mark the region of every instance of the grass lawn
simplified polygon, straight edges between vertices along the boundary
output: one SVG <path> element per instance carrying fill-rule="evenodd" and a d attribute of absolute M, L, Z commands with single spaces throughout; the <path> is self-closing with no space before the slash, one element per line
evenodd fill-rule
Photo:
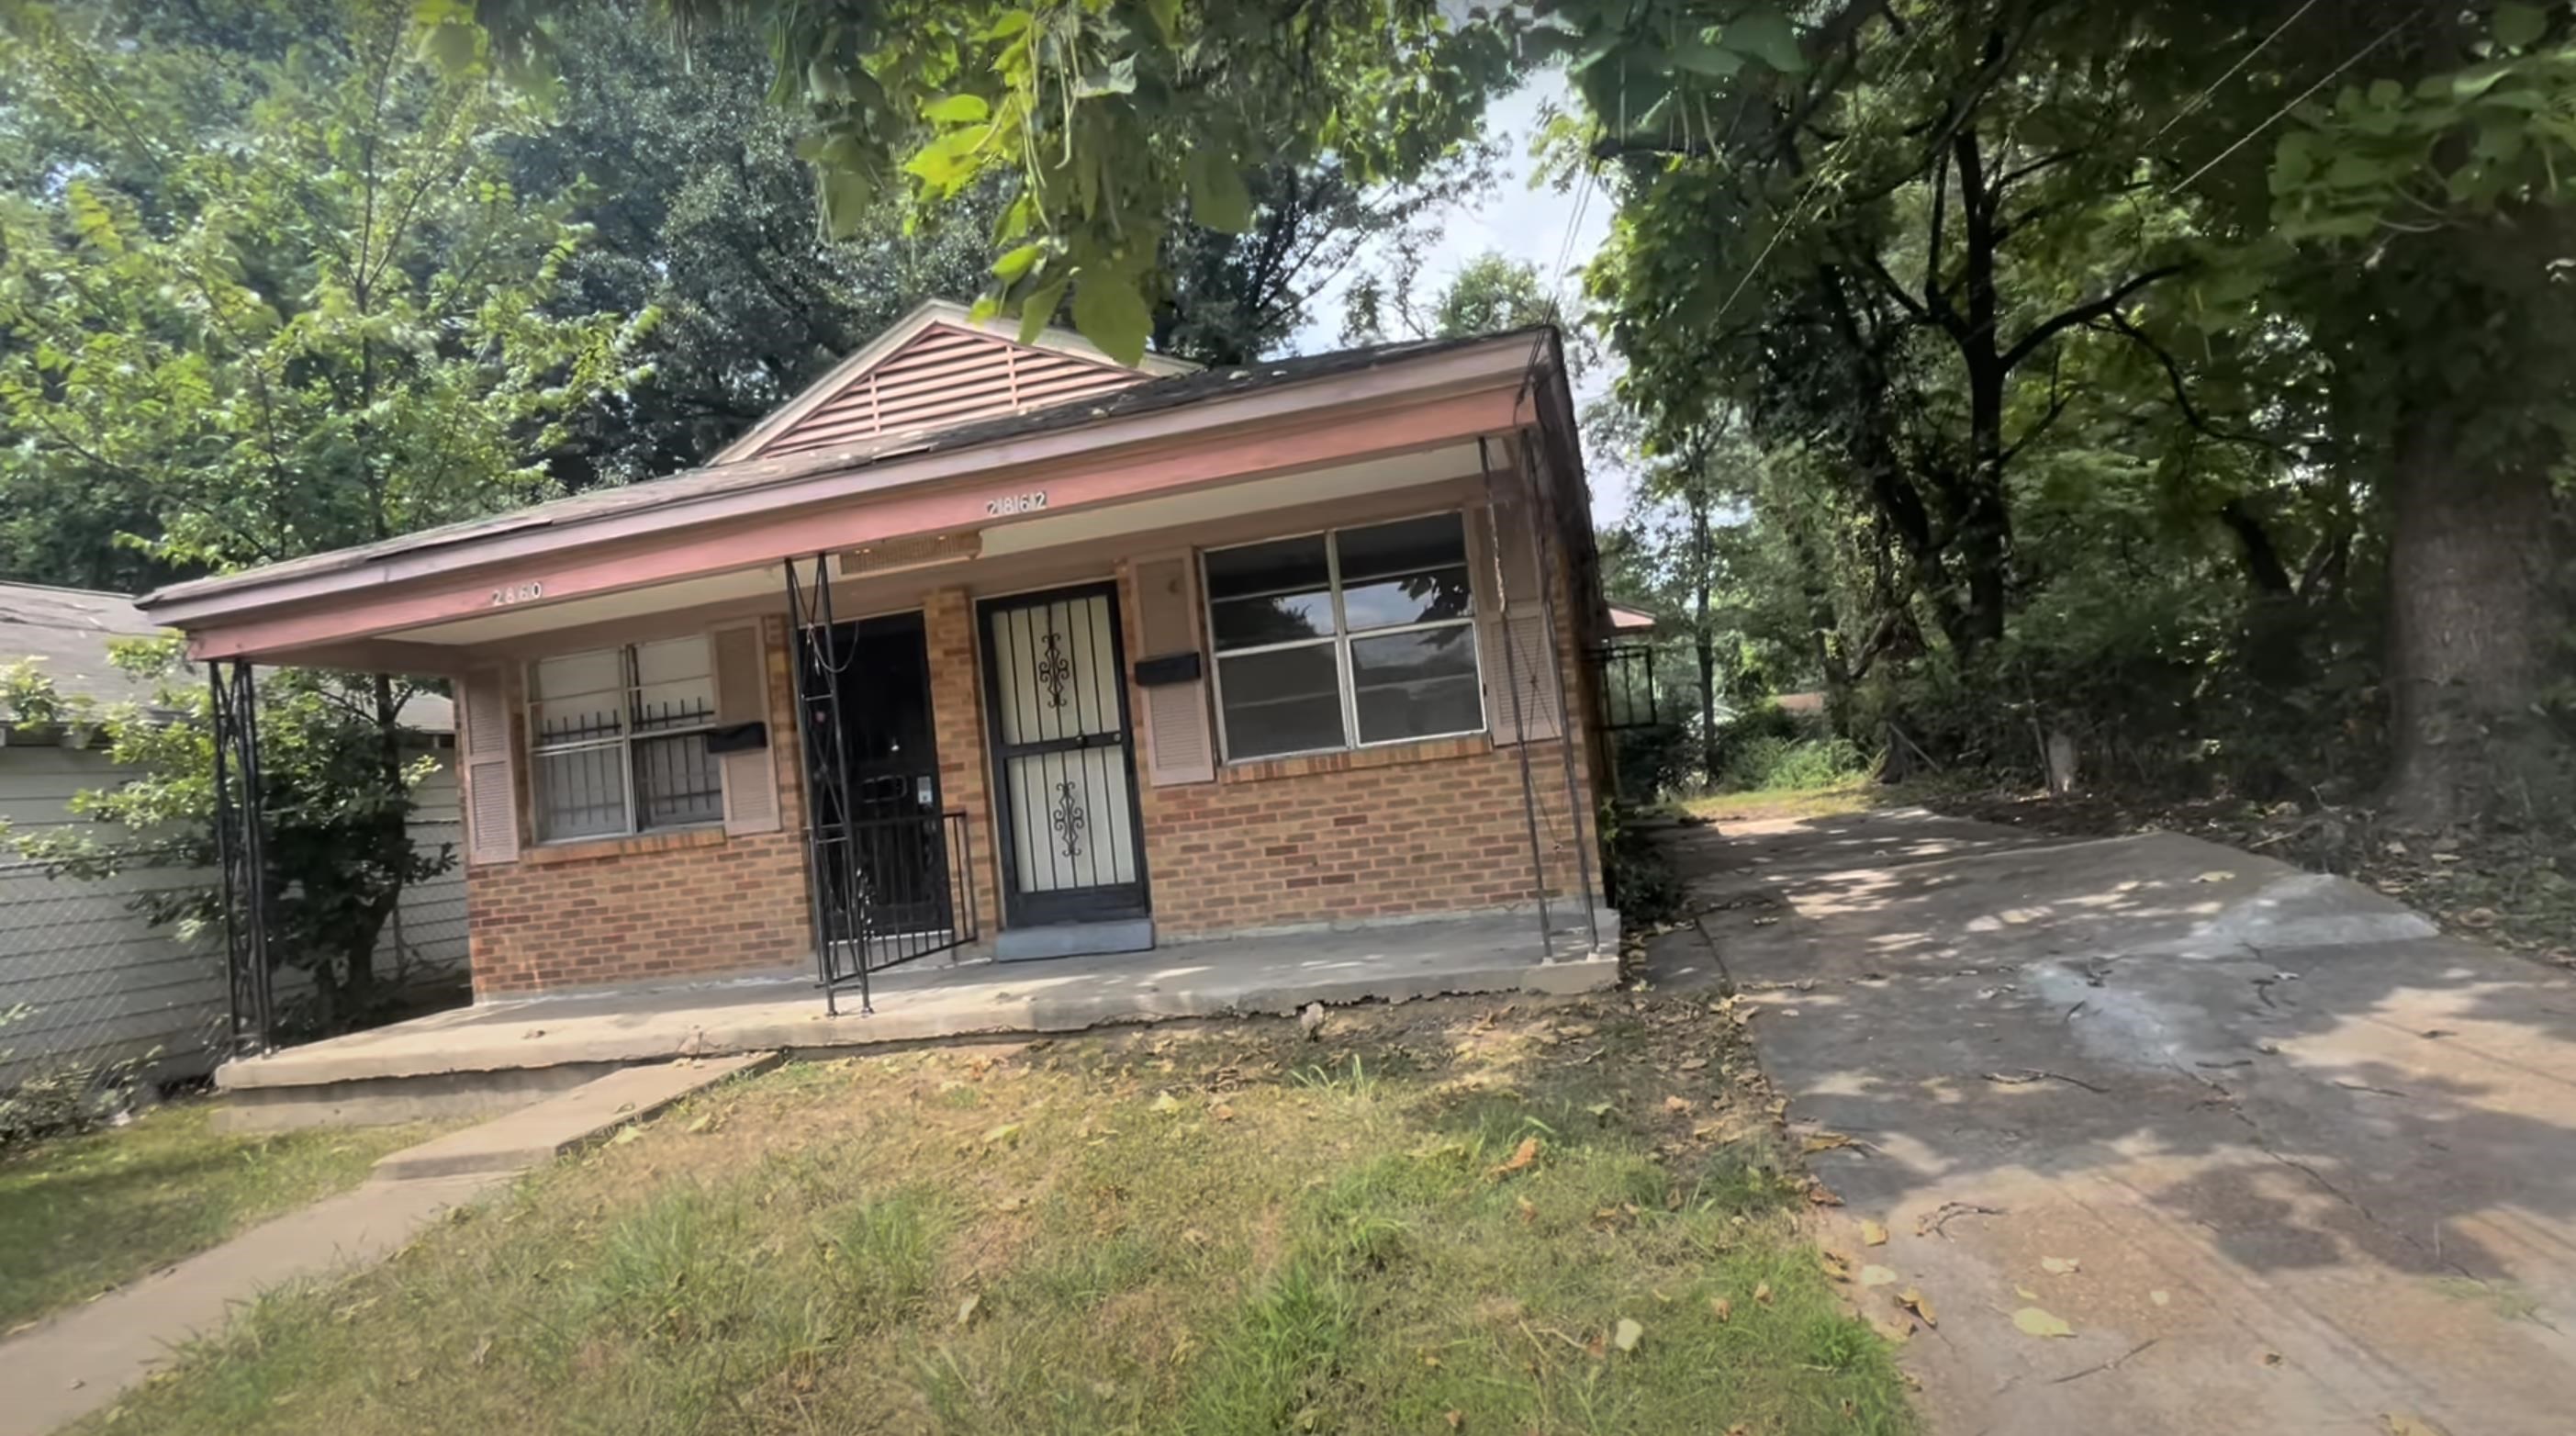
<path fill-rule="evenodd" d="M 1887 1433 L 1913 1430 L 1889 1346 L 1845 1306 L 1798 1223 L 1808 1186 L 1780 1156 L 1768 1094 L 1731 1020 L 1700 1000 L 1620 997 L 1550 1002 L 1425 1002 L 1336 1013 L 1317 1042 L 1284 1021 L 1131 1030 L 1026 1046 L 931 1049 L 793 1065 L 710 1093 L 439 1228 L 374 1273 L 274 1295 L 81 1432 L 960 1432 Z"/>
<path fill-rule="evenodd" d="M 1681 805 L 1689 814 L 1712 821 L 1790 820 L 1834 816 L 1914 800 L 1908 789 L 1890 787 L 1869 776 L 1856 776 L 1818 787 L 1723 793 L 1689 800 Z"/>
<path fill-rule="evenodd" d="M 425 1128 L 392 1128 L 236 1136 L 214 1131 L 212 1105 L 200 1102 L 161 1107 L 120 1128 L 46 1142 L 0 1160 L 0 1331 L 134 1280 L 276 1215 L 359 1183 L 377 1157 L 425 1138 Z"/>

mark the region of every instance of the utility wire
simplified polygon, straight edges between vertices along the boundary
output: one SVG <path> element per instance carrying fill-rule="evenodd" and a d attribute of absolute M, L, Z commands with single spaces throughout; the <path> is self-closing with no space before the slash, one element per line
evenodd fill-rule
<path fill-rule="evenodd" d="M 2165 192 L 2169 197 L 2186 189 L 2344 73 L 2423 16 L 2425 10 L 2420 7 L 2401 18 L 2354 54 L 2336 66 L 2229 145 L 2217 155 Z"/>

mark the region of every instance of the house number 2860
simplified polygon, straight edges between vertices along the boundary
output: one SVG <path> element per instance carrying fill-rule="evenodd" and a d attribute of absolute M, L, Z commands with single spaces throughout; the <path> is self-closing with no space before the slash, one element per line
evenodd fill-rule
<path fill-rule="evenodd" d="M 999 496 L 986 501 L 985 509 L 988 516 L 999 517 L 1035 512 L 1047 508 L 1048 496 L 1045 490 Z"/>
<path fill-rule="evenodd" d="M 501 586 L 492 590 L 488 602 L 490 606 L 498 607 L 536 600 L 544 597 L 544 586 L 541 580 Z"/>

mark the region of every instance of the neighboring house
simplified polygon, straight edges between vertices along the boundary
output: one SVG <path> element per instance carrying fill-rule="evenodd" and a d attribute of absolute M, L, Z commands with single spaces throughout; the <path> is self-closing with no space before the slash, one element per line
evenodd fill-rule
<path fill-rule="evenodd" d="M 208 661 L 377 667 L 453 677 L 462 703 L 472 969 L 477 998 L 749 972 L 823 957 L 826 985 L 907 956 L 961 946 L 1004 959 L 1132 950 L 1179 940 L 1526 906 L 1543 892 L 1567 914 L 1598 900 L 1602 882 L 1591 810 L 1604 770 L 1587 656 L 1606 632 L 1571 403 L 1555 330 L 1400 344 L 1197 372 L 1161 358 L 1128 369 L 1060 330 L 1028 342 L 951 304 L 926 305 L 696 471 L 160 592 L 143 605 Z"/>
<path fill-rule="evenodd" d="M 0 847 L 0 1012 L 29 1009 L 0 1030 L 0 1089 L 31 1073 L 145 1059 L 160 1077 L 199 1075 L 213 1067 L 211 1043 L 225 1025 L 227 1004 L 220 945 L 210 934 L 185 942 L 171 928 L 154 928 L 133 904 L 146 891 L 202 886 L 211 875 L 194 869 L 143 869 L 96 881 L 54 876 Z M 109 662 L 109 640 L 159 633 L 125 595 L 0 582 L 0 666 L 30 659 L 61 694 L 108 704 L 149 701 L 151 693 Z M 101 743 L 83 744 L 75 733 L 24 727 L 0 710 L 0 815 L 16 833 L 89 822 L 69 808 L 75 793 L 112 786 L 130 773 L 111 762 Z M 408 893 L 377 954 L 382 970 L 425 984 L 456 973 L 466 958 L 462 864 Z M 430 845 L 460 842 L 449 703 L 424 694 L 408 705 L 404 719 L 440 759 L 414 817 L 413 841 Z"/>

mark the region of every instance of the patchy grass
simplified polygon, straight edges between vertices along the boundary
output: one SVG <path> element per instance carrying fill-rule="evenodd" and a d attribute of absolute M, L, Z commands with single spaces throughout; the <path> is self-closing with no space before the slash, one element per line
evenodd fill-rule
<path fill-rule="evenodd" d="M 425 1128 L 388 1128 L 243 1135 L 215 1131 L 212 1103 L 173 1105 L 146 1113 L 125 1126 L 40 1143 L 0 1161 L 0 1329 L 11 1328 L 137 1279 L 266 1219 L 359 1183 L 377 1157 L 425 1138 Z"/>
<path fill-rule="evenodd" d="M 1688 815 L 1708 822 L 1791 820 L 1841 815 L 1913 800 L 1904 790 L 1890 787 L 1867 775 L 1844 777 L 1820 786 L 1800 789 L 1721 793 L 1690 800 L 1681 806 Z"/>
<path fill-rule="evenodd" d="M 82 1432 L 805 1431 L 1151 1433 L 1402 1432 L 1889 1433 L 1913 1430 L 1888 1348 L 1850 1314 L 1797 1226 L 1808 1183 L 1780 1154 L 1768 1093 L 1722 1004 L 1621 997 L 1495 1006 L 1459 1000 L 1337 1013 L 1313 1044 L 1288 1022 L 1139 1030 L 1010 1048 L 936 1049 L 797 1065 L 707 1093 L 627 1140 L 546 1170 L 361 1277 L 275 1294 Z"/>

